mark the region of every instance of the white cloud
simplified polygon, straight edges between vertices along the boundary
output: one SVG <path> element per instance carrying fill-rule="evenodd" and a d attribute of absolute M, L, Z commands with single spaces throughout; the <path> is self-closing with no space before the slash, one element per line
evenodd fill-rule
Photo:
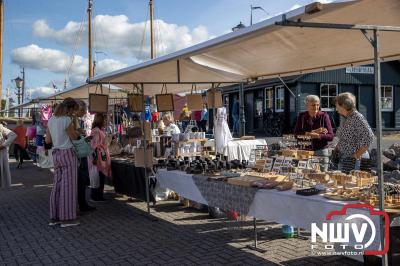
<path fill-rule="evenodd" d="M 86 80 L 88 69 L 87 65 L 88 60 L 81 56 L 75 56 L 72 65 L 71 62 L 71 57 L 62 51 L 40 47 L 34 44 L 32 44 L 27 46 L 14 49 L 11 53 L 11 58 L 12 62 L 19 65 L 19 66 L 39 70 L 44 70 L 60 74 L 66 74 L 68 70 L 71 84 L 76 84 L 84 82 Z M 123 68 L 127 66 L 125 63 L 112 59 L 105 59 L 99 61 L 95 70 L 96 74 L 101 74 Z"/>
<path fill-rule="evenodd" d="M 120 56 L 130 56 L 139 60 L 149 59 L 150 49 L 149 23 L 142 22 L 138 23 L 130 23 L 129 18 L 124 15 L 111 16 L 109 15 L 98 15 L 93 19 L 94 29 L 94 49 L 113 53 Z M 186 26 L 182 26 L 167 23 L 160 19 L 154 21 L 155 29 L 157 55 L 163 55 L 207 40 L 211 38 L 206 27 L 201 25 L 191 30 Z M 36 36 L 53 40 L 64 45 L 70 45 L 74 44 L 77 34 L 80 30 L 80 23 L 72 21 L 68 22 L 64 28 L 57 30 L 51 28 L 45 20 L 38 20 L 33 25 L 33 32 Z M 84 30 L 83 40 L 86 40 L 86 29 Z M 146 35 L 143 34 L 146 27 Z"/>
<path fill-rule="evenodd" d="M 76 22 L 71 21 L 67 23 L 65 27 L 62 29 L 57 31 L 51 28 L 50 27 L 45 20 L 41 19 L 43 20 L 38 20 L 33 23 L 33 34 L 36 36 L 44 38 L 50 38 L 56 40 L 58 43 L 72 45 L 76 42 L 76 38 L 77 34 L 80 30 L 80 24 Z"/>
<path fill-rule="evenodd" d="M 69 57 L 65 53 L 58 50 L 48 49 L 42 48 L 36 45 L 32 44 L 24 47 L 17 48 L 11 51 L 11 56 L 12 62 L 24 67 L 35 69 L 49 70 L 53 72 L 60 73 L 65 72 L 67 64 Z"/>
<path fill-rule="evenodd" d="M 39 97 L 46 96 L 53 94 L 55 92 L 54 88 L 45 86 L 41 86 L 32 89 L 32 95 L 31 93 L 32 99 Z"/>
<path fill-rule="evenodd" d="M 102 74 L 110 72 L 116 70 L 126 67 L 127 67 L 127 65 L 117 60 L 111 59 L 106 59 L 99 61 L 96 66 L 96 74 Z"/>

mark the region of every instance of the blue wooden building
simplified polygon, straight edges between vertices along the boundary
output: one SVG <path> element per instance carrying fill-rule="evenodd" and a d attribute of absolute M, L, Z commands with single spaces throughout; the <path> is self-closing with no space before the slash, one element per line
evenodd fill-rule
<path fill-rule="evenodd" d="M 244 85 L 244 92 L 246 127 L 246 134 L 265 135 L 264 131 L 266 116 L 272 113 L 283 120 L 283 133 L 289 133 L 293 130 L 297 114 L 305 110 L 304 98 L 311 94 L 318 95 L 321 99 L 321 109 L 329 113 L 335 126 L 339 126 L 339 117 L 335 110 L 334 100 L 336 95 L 343 92 L 351 92 L 357 97 L 357 108 L 367 119 L 371 126 L 375 128 L 375 110 L 374 73 L 373 65 L 368 66 L 356 67 L 299 75 L 283 78 L 285 85 L 277 78 L 258 81 Z M 381 94 L 383 126 L 384 130 L 400 130 L 400 61 L 382 62 L 381 69 L 382 83 Z M 226 107 L 232 112 L 232 105 L 234 98 L 239 96 L 239 85 L 223 87 L 223 100 Z"/>

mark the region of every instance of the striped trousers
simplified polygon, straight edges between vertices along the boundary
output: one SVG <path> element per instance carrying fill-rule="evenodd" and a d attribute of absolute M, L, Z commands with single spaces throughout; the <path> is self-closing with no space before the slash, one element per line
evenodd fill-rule
<path fill-rule="evenodd" d="M 52 155 L 53 155 L 54 169 L 54 182 L 50 197 L 50 219 L 62 221 L 76 219 L 77 203 L 77 158 L 74 149 L 70 148 L 71 149 L 54 149 Z"/>

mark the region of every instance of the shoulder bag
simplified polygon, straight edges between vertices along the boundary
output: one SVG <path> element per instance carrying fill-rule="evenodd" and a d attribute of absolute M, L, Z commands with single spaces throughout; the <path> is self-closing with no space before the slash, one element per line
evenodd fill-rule
<path fill-rule="evenodd" d="M 72 143 L 74 147 L 76 154 L 77 157 L 79 158 L 83 158 L 89 156 L 93 151 L 90 145 L 86 142 L 85 138 L 82 137 L 77 140 L 72 140 Z"/>

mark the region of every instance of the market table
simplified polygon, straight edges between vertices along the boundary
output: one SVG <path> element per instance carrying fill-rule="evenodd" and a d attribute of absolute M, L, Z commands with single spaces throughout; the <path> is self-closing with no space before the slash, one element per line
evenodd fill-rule
<path fill-rule="evenodd" d="M 310 230 L 312 222 L 320 225 L 326 221 L 326 216 L 329 212 L 341 210 L 348 202 L 337 201 L 329 200 L 320 195 L 310 196 L 305 196 L 297 195 L 293 190 L 285 191 L 269 190 L 244 187 L 233 185 L 220 181 L 207 181 L 207 177 L 195 176 L 179 171 L 168 171 L 165 169 L 159 169 L 157 173 L 157 180 L 161 187 L 168 188 L 173 190 L 184 197 L 194 201 L 214 207 L 219 207 L 226 210 L 234 209 L 239 210 L 242 214 L 264 220 L 281 224 L 288 224 L 300 228 Z M 370 217 L 368 209 L 349 209 L 346 214 L 362 214 Z M 379 216 L 372 216 L 372 220 L 379 236 Z M 379 238 L 375 236 L 375 242 L 369 247 L 372 249 L 379 249 Z M 344 221 L 345 216 L 335 216 L 331 221 Z M 357 220 L 356 223 L 361 226 L 362 221 Z M 355 244 L 354 240 L 350 239 L 350 243 Z"/>
<path fill-rule="evenodd" d="M 112 184 L 114 187 L 116 193 L 122 194 L 127 196 L 136 198 L 141 200 L 146 201 L 146 185 L 145 172 L 143 167 L 136 167 L 133 161 L 125 159 L 112 158 L 111 164 L 112 168 L 113 178 Z M 150 192 L 155 185 L 155 180 L 150 178 Z M 150 195 L 150 201 L 154 203 L 154 198 L 151 192 Z"/>

